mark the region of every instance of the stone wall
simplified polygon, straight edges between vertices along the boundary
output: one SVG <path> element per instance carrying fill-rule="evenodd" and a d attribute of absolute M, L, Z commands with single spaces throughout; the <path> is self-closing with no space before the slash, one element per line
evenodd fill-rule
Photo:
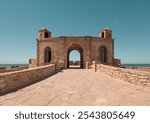
<path fill-rule="evenodd" d="M 4 72 L 5 70 L 6 72 L 6 67 L 1 67 L 0 65 L 0 73 Z"/>
<path fill-rule="evenodd" d="M 29 68 L 32 68 L 37 67 L 37 59 L 29 59 Z"/>
<path fill-rule="evenodd" d="M 150 72 L 150 67 L 138 67 L 137 70 L 146 71 Z"/>
<path fill-rule="evenodd" d="M 3 92 L 11 91 L 18 88 L 23 87 L 25 86 L 41 80 L 44 79 L 49 76 L 55 73 L 56 73 L 55 65 L 53 64 L 49 65 L 48 65 L 40 67 L 34 68 L 23 70 L 18 71 L 14 72 L 12 72 L 0 74 L 0 94 L 5 93 Z"/>
<path fill-rule="evenodd" d="M 121 60 L 119 59 L 114 59 L 114 65 L 112 66 L 121 67 Z"/>
<path fill-rule="evenodd" d="M 3 67 L 4 68 L 0 67 L 0 73 L 4 73 L 9 72 L 17 71 L 29 68 L 26 66 L 27 67 L 14 66 L 13 68 L 13 66 L 9 68 Z"/>
<path fill-rule="evenodd" d="M 129 82 L 130 83 L 137 85 L 145 86 L 146 87 L 150 88 L 150 72 L 142 71 L 128 69 L 116 67 L 109 66 L 105 65 L 97 64 L 97 72 L 101 72 L 102 73 L 110 76 L 114 78 Z"/>
<path fill-rule="evenodd" d="M 50 32 L 46 29 L 43 28 L 39 30 L 39 37 L 37 40 L 37 66 L 40 66 L 45 65 L 45 52 L 46 48 L 49 48 L 50 50 L 50 59 L 49 63 L 50 63 L 58 65 L 62 64 L 63 68 L 68 68 L 69 66 L 69 54 L 72 50 L 76 50 L 79 51 L 81 58 L 80 65 L 81 63 L 81 68 L 85 68 L 86 67 L 85 63 L 87 62 L 85 61 L 96 61 L 96 63 L 100 63 L 102 62 L 102 58 L 100 54 L 101 53 L 100 50 L 101 48 L 105 48 L 106 56 L 105 64 L 110 65 L 114 65 L 114 40 L 112 37 L 112 31 L 108 29 L 105 29 L 101 31 L 98 37 L 86 36 L 66 36 L 52 37 Z M 29 67 L 31 66 L 32 68 L 32 63 Z M 35 63 L 33 62 L 32 62 L 33 64 Z M 47 36 L 44 35 L 46 34 Z"/>

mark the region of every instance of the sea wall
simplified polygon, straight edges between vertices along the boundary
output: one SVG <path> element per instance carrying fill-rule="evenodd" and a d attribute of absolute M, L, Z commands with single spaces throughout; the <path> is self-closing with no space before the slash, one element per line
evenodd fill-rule
<path fill-rule="evenodd" d="M 117 79 L 121 80 L 137 85 L 139 85 L 150 88 L 150 72 L 135 70 L 122 68 L 109 66 L 100 64 L 97 64 L 97 72 L 99 72 L 110 76 Z"/>
<path fill-rule="evenodd" d="M 52 65 L 48 65 L 40 67 L 27 69 L 13 72 L 11 72 L 0 74 L 0 94 L 5 93 L 3 92 L 11 91 L 18 88 L 23 87 L 25 86 L 41 80 L 51 75 L 56 73 L 56 69 L 54 64 L 50 64 Z"/>

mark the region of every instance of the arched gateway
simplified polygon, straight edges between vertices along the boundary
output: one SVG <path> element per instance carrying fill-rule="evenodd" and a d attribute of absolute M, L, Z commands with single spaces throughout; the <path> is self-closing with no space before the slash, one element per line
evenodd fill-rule
<path fill-rule="evenodd" d="M 117 59 L 114 59 L 114 40 L 112 37 L 112 31 L 108 29 L 105 29 L 100 32 L 98 37 L 86 36 L 75 36 L 77 37 L 71 36 L 65 36 L 55 37 L 51 37 L 51 31 L 50 33 L 47 29 L 41 28 L 43 29 L 39 30 L 39 36 L 37 40 L 37 58 L 38 59 L 34 60 L 34 65 L 36 62 L 36 66 L 41 66 L 47 64 L 56 64 L 56 66 L 60 66 L 64 68 L 68 68 L 69 62 L 69 53 L 73 50 L 77 50 L 80 54 L 80 68 L 85 68 L 86 62 L 89 62 L 96 61 L 96 63 L 99 63 L 109 65 L 113 65 L 117 66 L 118 64 Z"/>
<path fill-rule="evenodd" d="M 83 49 L 80 45 L 74 44 L 73 44 L 68 48 L 67 53 L 67 68 L 69 68 L 69 55 L 72 50 L 77 50 L 80 54 L 80 68 L 83 68 Z"/>

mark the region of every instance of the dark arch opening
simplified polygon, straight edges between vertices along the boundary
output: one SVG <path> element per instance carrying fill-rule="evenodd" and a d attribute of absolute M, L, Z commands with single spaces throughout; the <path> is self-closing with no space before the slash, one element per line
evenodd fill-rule
<path fill-rule="evenodd" d="M 46 47 L 45 49 L 44 56 L 45 56 L 44 61 L 46 63 L 50 63 L 51 59 L 51 48 L 50 47 Z"/>
<path fill-rule="evenodd" d="M 76 63 L 80 66 L 78 68 L 83 68 L 83 49 L 78 45 L 75 44 L 73 45 L 68 49 L 67 54 L 67 68 L 76 68 L 78 67 L 71 67 L 70 62 L 70 53 L 73 51 L 78 51 L 79 55 L 80 55 L 80 59 L 77 61 L 75 61 L 77 62 L 72 64 L 76 64 Z"/>
<path fill-rule="evenodd" d="M 107 52 L 105 47 L 101 47 L 99 51 L 99 57 L 102 64 L 108 63 L 107 62 Z"/>
<path fill-rule="evenodd" d="M 45 32 L 45 36 L 43 37 L 48 38 L 49 36 L 48 32 Z"/>
<path fill-rule="evenodd" d="M 101 35 L 102 38 L 104 38 L 104 32 L 102 32 Z"/>

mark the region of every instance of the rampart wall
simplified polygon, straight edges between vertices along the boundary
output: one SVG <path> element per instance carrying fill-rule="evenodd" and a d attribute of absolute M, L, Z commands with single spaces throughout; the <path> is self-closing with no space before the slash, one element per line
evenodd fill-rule
<path fill-rule="evenodd" d="M 110 76 L 117 79 L 121 80 L 137 85 L 139 85 L 150 88 L 150 72 L 135 70 L 122 68 L 109 66 L 100 64 L 95 65 L 97 66 L 96 69 L 97 69 L 96 71 Z"/>
<path fill-rule="evenodd" d="M 32 68 L 18 71 L 5 73 L 0 74 L 0 94 L 4 93 L 5 92 L 11 91 L 15 89 L 20 88 L 33 83 L 41 80 L 56 73 L 56 68 L 54 64 L 50 64 L 52 65 L 48 65 L 40 67 Z"/>

